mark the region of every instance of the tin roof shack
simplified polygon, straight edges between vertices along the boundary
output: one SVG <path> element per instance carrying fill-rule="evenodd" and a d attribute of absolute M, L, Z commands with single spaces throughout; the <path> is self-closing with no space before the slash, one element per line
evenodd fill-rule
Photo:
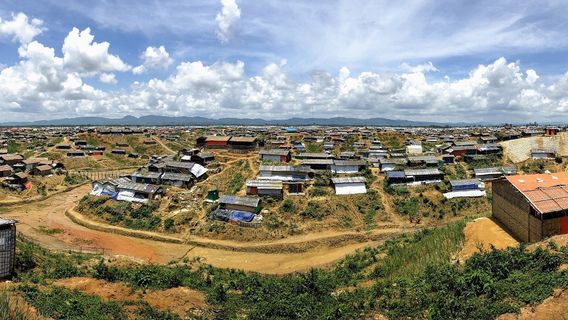
<path fill-rule="evenodd" d="M 275 162 L 286 163 L 291 161 L 291 154 L 290 150 L 282 149 L 272 149 L 268 150 L 260 150 L 259 153 L 260 159 L 263 161 L 271 161 Z"/>
<path fill-rule="evenodd" d="M 11 167 L 8 165 L 0 165 L 0 177 L 7 177 L 11 175 L 13 171 Z"/>
<path fill-rule="evenodd" d="M 300 166 L 305 166 L 310 168 L 314 170 L 330 170 L 332 165 L 334 164 L 334 160 L 332 159 L 305 159 L 300 162 Z"/>
<path fill-rule="evenodd" d="M 490 168 L 475 168 L 474 171 L 475 177 L 480 179 L 484 181 L 495 179 L 502 177 L 504 175 L 509 175 L 516 174 L 516 168 L 514 167 L 492 167 Z"/>
<path fill-rule="evenodd" d="M 546 159 L 554 159 L 556 156 L 556 151 L 552 149 L 531 149 L 531 157 L 533 160 Z"/>
<path fill-rule="evenodd" d="M 398 168 L 403 168 L 406 164 L 406 160 L 404 159 L 390 159 L 384 158 L 379 160 L 379 167 L 381 172 L 387 172 L 395 170 Z"/>
<path fill-rule="evenodd" d="M 450 184 L 452 188 L 452 192 L 444 193 L 444 197 L 448 199 L 466 197 L 481 197 L 486 195 L 485 188 L 485 184 L 479 179 L 463 179 L 459 180 L 450 180 Z"/>
<path fill-rule="evenodd" d="M 2 154 L 4 155 L 0 155 L 0 164 L 5 165 L 9 165 L 11 166 L 19 163 L 23 161 L 24 159 L 24 157 L 22 155 L 18 154 Z"/>
<path fill-rule="evenodd" d="M 228 141 L 232 138 L 229 136 L 208 136 L 205 141 L 205 145 L 207 148 L 216 149 L 227 149 L 228 147 Z"/>
<path fill-rule="evenodd" d="M 441 182 L 445 175 L 436 168 L 429 168 L 427 169 L 405 169 L 404 172 L 406 179 L 412 183 L 416 183 L 418 182 L 422 184 L 425 183 L 434 183 Z"/>
<path fill-rule="evenodd" d="M 410 167 L 416 167 L 414 168 L 423 167 L 435 167 L 438 165 L 438 161 L 435 156 L 430 155 L 426 155 L 424 156 L 409 156 L 407 159 L 407 165 Z"/>
<path fill-rule="evenodd" d="M 40 165 L 32 169 L 31 173 L 33 174 L 31 175 L 42 176 L 46 176 L 52 174 L 52 170 L 53 168 L 49 165 Z"/>
<path fill-rule="evenodd" d="M 367 166 L 367 162 L 360 160 L 334 160 L 333 164 L 331 165 L 331 169 L 332 173 L 339 174 L 350 174 L 357 173 L 361 170 L 365 169 Z"/>
<path fill-rule="evenodd" d="M 244 197 L 238 196 L 224 195 L 219 199 L 220 209 L 230 210 L 241 211 L 256 213 L 260 211 L 260 197 Z"/>
<path fill-rule="evenodd" d="M 154 199 L 164 194 L 162 187 L 158 185 L 138 183 L 134 182 L 127 178 L 119 178 L 112 180 L 100 180 L 92 182 L 92 189 L 91 194 L 97 196 L 105 195 L 110 196 L 114 199 L 123 201 L 144 203 Z"/>
<path fill-rule="evenodd" d="M 509 176 L 492 182 L 492 206 L 493 216 L 504 225 L 515 237 L 524 242 L 531 242 L 540 241 L 548 237 L 559 234 L 568 234 L 568 171 L 559 173 L 547 174 L 520 175 Z"/>
<path fill-rule="evenodd" d="M 162 184 L 170 185 L 182 188 L 188 188 L 192 186 L 193 184 L 193 179 L 194 181 L 193 175 L 189 174 L 179 173 L 166 172 L 161 175 L 160 180 Z"/>
<path fill-rule="evenodd" d="M 451 147 L 445 151 L 447 153 L 452 155 L 456 157 L 462 157 L 468 155 L 476 155 L 478 151 L 477 146 L 473 145 L 457 145 Z"/>
<path fill-rule="evenodd" d="M 411 144 L 406 147 L 406 153 L 409 154 L 421 154 L 423 151 L 422 145 L 418 144 Z"/>
<path fill-rule="evenodd" d="M 366 184 L 366 178 L 358 176 L 360 177 L 338 177 L 330 178 L 334 186 L 336 195 L 364 194 L 367 193 Z"/>
<path fill-rule="evenodd" d="M 264 180 L 246 180 L 246 195 L 270 196 L 279 198 L 283 198 L 283 185 L 282 181 Z"/>
<path fill-rule="evenodd" d="M 455 156 L 450 154 L 445 154 L 441 156 L 445 164 L 453 164 L 455 159 Z"/>
<path fill-rule="evenodd" d="M 313 176 L 313 171 L 309 167 L 293 166 L 277 166 L 261 165 L 259 168 L 259 174 L 257 179 L 267 180 L 288 181 L 306 181 L 310 180 Z"/>
<path fill-rule="evenodd" d="M 52 162 L 47 158 L 29 158 L 25 160 L 22 161 L 24 162 L 26 170 L 31 171 L 36 167 L 42 165 L 50 165 Z"/>
<path fill-rule="evenodd" d="M 191 155 L 189 161 L 194 162 L 204 166 L 214 161 L 215 157 L 213 153 L 207 152 L 200 152 L 200 153 L 193 155 Z M 186 156 L 182 157 L 181 161 L 187 161 L 183 159 Z"/>
<path fill-rule="evenodd" d="M 163 170 L 165 172 L 181 173 L 193 175 L 197 180 L 201 180 L 206 178 L 208 169 L 196 163 L 191 162 L 171 161 L 167 161 Z"/>
<path fill-rule="evenodd" d="M 296 157 L 299 159 L 334 159 L 335 157 L 334 155 L 326 153 L 312 153 L 306 152 L 308 153 L 301 153 Z"/>
<path fill-rule="evenodd" d="M 229 147 L 233 151 L 240 152 L 244 152 L 253 151 L 257 149 L 258 145 L 258 141 L 256 137 L 232 137 L 228 142 Z"/>
<path fill-rule="evenodd" d="M 16 245 L 16 220 L 0 218 L 0 278 L 6 278 L 11 277 L 14 272 L 15 257 Z"/>
<path fill-rule="evenodd" d="M 154 184 L 160 184 L 160 179 L 161 173 L 157 172 L 150 172 L 138 171 L 133 173 L 130 177 L 132 181 L 137 183 Z"/>
<path fill-rule="evenodd" d="M 67 152 L 66 156 L 70 158 L 77 157 L 84 157 L 85 155 L 86 154 L 82 151 L 70 151 L 68 152 Z"/>

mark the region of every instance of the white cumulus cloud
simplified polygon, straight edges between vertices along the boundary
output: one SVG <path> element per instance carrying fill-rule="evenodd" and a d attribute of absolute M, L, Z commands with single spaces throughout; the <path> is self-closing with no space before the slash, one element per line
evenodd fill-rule
<path fill-rule="evenodd" d="M 217 28 L 217 36 L 221 42 L 225 43 L 230 41 L 233 35 L 233 32 L 236 26 L 240 19 L 241 11 L 235 0 L 221 0 L 222 10 L 216 15 Z"/>
<path fill-rule="evenodd" d="M 158 48 L 149 46 L 140 56 L 142 64 L 132 69 L 133 74 L 140 74 L 145 72 L 149 70 L 158 69 L 167 69 L 173 62 L 173 60 L 163 45 Z"/>
<path fill-rule="evenodd" d="M 26 44 L 30 42 L 38 35 L 43 32 L 42 26 L 44 21 L 34 18 L 30 20 L 26 14 L 22 13 L 18 13 L 16 14 L 12 14 L 11 20 L 2 20 L 0 17 L 0 36 L 12 37 L 12 41 L 17 41 L 22 44 Z"/>
<path fill-rule="evenodd" d="M 98 43 L 93 41 L 94 37 L 91 33 L 90 27 L 81 31 L 74 27 L 65 38 L 62 49 L 64 64 L 69 68 L 82 73 L 90 75 L 97 74 L 101 72 L 129 71 L 130 66 L 122 61 L 119 56 L 113 55 L 108 52 L 110 44 L 107 42 L 102 42 Z"/>
<path fill-rule="evenodd" d="M 104 83 L 109 84 L 116 84 L 117 82 L 115 74 L 111 73 L 103 73 L 99 76 L 99 80 Z"/>

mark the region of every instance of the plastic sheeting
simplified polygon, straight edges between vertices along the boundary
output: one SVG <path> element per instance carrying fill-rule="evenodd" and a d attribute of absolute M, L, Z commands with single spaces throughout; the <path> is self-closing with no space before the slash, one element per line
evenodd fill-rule
<path fill-rule="evenodd" d="M 193 175 L 197 178 L 198 178 L 205 174 L 205 173 L 209 170 L 204 167 L 196 163 L 195 163 L 190 170 Z"/>
<path fill-rule="evenodd" d="M 149 199 L 145 198 L 136 197 L 134 193 L 130 191 L 124 190 L 119 192 L 116 198 L 118 200 L 126 201 L 130 202 L 134 202 L 145 203 L 149 201 L 147 200 Z"/>
<path fill-rule="evenodd" d="M 229 216 L 229 220 L 235 221 L 239 221 L 250 222 L 254 219 L 255 215 L 255 214 L 249 212 L 239 211 L 232 211 Z"/>
<path fill-rule="evenodd" d="M 483 190 L 466 190 L 462 191 L 457 191 L 445 193 L 443 194 L 445 198 L 450 199 L 454 198 L 469 197 L 482 197 L 486 196 L 486 192 Z"/>

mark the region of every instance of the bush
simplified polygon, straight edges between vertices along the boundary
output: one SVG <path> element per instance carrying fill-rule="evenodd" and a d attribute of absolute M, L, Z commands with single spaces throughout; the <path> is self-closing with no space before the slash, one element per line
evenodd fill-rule
<path fill-rule="evenodd" d="M 280 207 L 280 211 L 286 213 L 291 213 L 297 210 L 296 209 L 296 208 L 293 201 L 289 199 L 285 199 L 282 203 Z"/>
<path fill-rule="evenodd" d="M 326 216 L 330 214 L 330 212 L 326 209 L 322 209 L 317 202 L 309 201 L 307 207 L 300 214 L 302 217 L 320 220 Z"/>

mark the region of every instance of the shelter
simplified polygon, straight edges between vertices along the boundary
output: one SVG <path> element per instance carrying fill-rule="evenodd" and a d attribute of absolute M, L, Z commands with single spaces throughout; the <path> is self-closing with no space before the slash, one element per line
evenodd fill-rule
<path fill-rule="evenodd" d="M 367 193 L 366 184 L 366 178 L 358 176 L 360 177 L 336 177 L 331 179 L 335 189 L 335 193 L 338 195 L 361 194 Z"/>
<path fill-rule="evenodd" d="M 561 173 L 522 175 L 509 176 L 492 182 L 492 201 L 493 216 L 503 224 L 515 237 L 524 242 L 540 241 L 548 237 L 559 234 L 568 234 L 568 172 L 559 172 Z"/>
<path fill-rule="evenodd" d="M 283 197 L 283 185 L 282 181 L 264 180 L 246 180 L 246 191 L 247 195 L 269 196 L 278 197 Z"/>
<path fill-rule="evenodd" d="M 291 154 L 290 150 L 282 149 L 272 149 L 268 150 L 260 150 L 259 155 L 261 160 L 264 161 L 270 161 L 279 162 L 283 163 L 291 161 Z"/>
<path fill-rule="evenodd" d="M 220 209 L 243 211 L 254 213 L 259 211 L 260 207 L 259 208 L 260 202 L 260 198 L 256 197 L 245 197 L 228 195 L 224 195 L 219 199 Z"/>

